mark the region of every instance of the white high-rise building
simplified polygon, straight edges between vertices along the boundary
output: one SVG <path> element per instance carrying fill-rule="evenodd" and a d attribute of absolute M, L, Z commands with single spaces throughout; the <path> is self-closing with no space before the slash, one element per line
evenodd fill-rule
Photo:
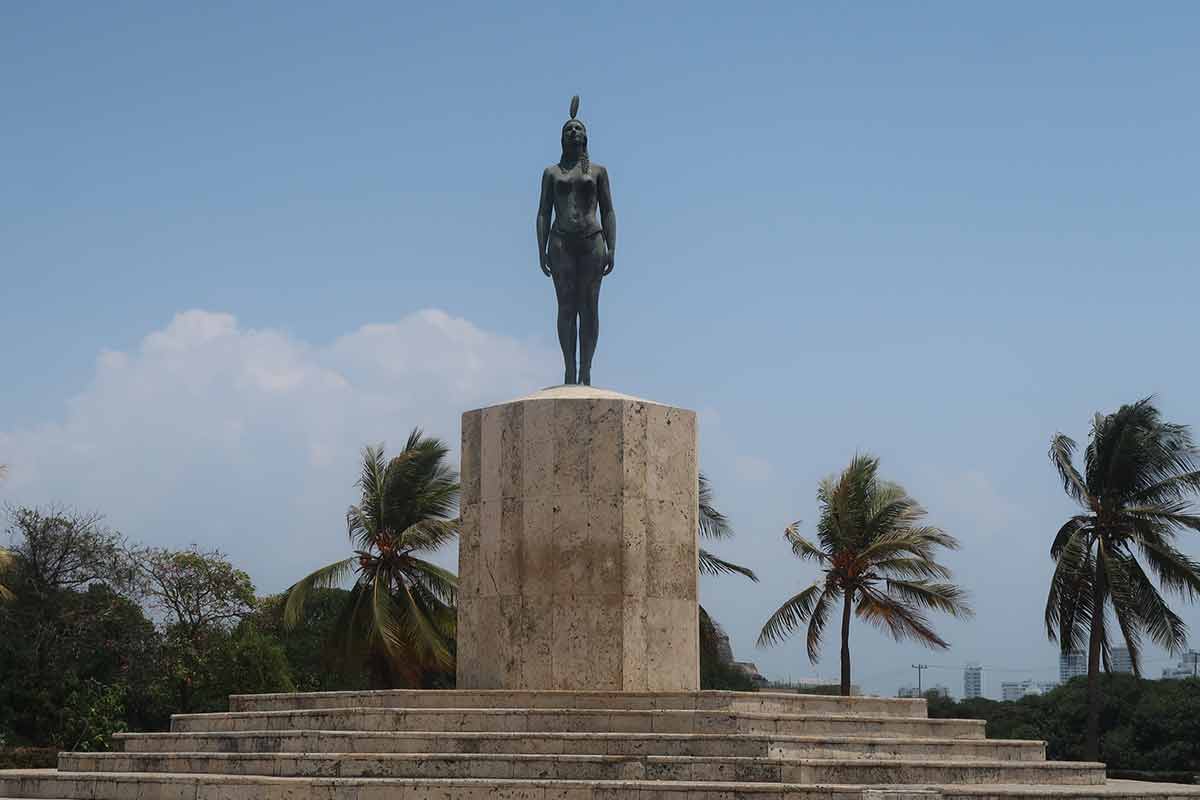
<path fill-rule="evenodd" d="M 982 697 L 982 667 L 977 664 L 969 664 L 964 671 L 964 699 L 972 699 Z"/>
<path fill-rule="evenodd" d="M 1112 672 L 1131 674 L 1133 673 L 1133 665 L 1130 653 L 1128 647 L 1114 647 L 1111 652 L 1111 662 Z"/>
<path fill-rule="evenodd" d="M 1031 679 L 1027 679 L 1022 681 L 1006 682 L 1001 683 L 1002 699 L 1007 702 L 1015 701 L 1027 696 L 1047 694 L 1055 689 L 1057 684 L 1050 682 L 1041 682 Z"/>
<path fill-rule="evenodd" d="M 1022 681 L 1002 682 L 1001 686 L 1002 694 L 1002 700 L 1006 702 L 1010 702 L 1018 700 L 1027 695 L 1034 694 L 1041 694 L 1032 678 Z"/>
<path fill-rule="evenodd" d="M 1060 654 L 1059 677 L 1059 683 L 1065 683 L 1074 677 L 1087 676 L 1088 654 L 1081 650 L 1073 650 Z"/>

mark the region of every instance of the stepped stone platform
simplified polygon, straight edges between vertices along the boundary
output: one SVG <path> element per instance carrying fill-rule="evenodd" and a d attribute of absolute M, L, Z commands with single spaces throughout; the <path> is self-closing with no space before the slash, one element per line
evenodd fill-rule
<path fill-rule="evenodd" d="M 1106 781 L 1103 764 L 1046 762 L 1044 742 L 987 740 L 982 721 L 928 719 L 924 700 L 718 692 L 605 692 L 488 690 L 392 691 L 232 696 L 229 713 L 175 715 L 170 732 L 118 734 L 119 753 L 61 753 L 57 770 L 0 770 L 0 800 L 483 800 L 1018 800 L 1038 798 L 1200 799 L 1200 787 Z"/>

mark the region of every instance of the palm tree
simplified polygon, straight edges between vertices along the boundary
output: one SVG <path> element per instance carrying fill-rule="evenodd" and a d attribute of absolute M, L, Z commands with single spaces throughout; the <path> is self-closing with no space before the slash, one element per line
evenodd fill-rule
<path fill-rule="evenodd" d="M 435 551 L 458 535 L 458 522 L 455 515 L 459 490 L 458 475 L 444 463 L 448 452 L 445 444 L 414 429 L 400 455 L 386 461 L 382 446 L 365 448 L 360 480 L 361 502 L 347 510 L 347 529 L 355 554 L 317 570 L 287 589 L 284 610 L 284 626 L 295 627 L 302 619 L 305 600 L 314 588 L 335 588 L 353 572 L 357 577 L 338 616 L 331 645 L 343 664 L 366 662 L 374 686 L 416 685 L 426 670 L 451 666 L 457 580 L 453 574 L 419 556 Z"/>
<path fill-rule="evenodd" d="M 911 639 L 932 648 L 946 649 L 949 645 L 932 629 L 925 612 L 941 611 L 960 618 L 973 615 L 963 590 L 948 581 L 952 572 L 935 560 L 935 548 L 958 549 L 958 541 L 941 529 L 921 524 L 926 512 L 901 486 L 877 478 L 878 459 L 860 454 L 839 476 L 826 478 L 817 489 L 821 512 L 817 530 L 819 546 L 798 534 L 799 522 L 786 528 L 784 535 L 796 557 L 818 563 L 824 574 L 774 612 L 760 631 L 758 646 L 780 643 L 807 622 L 807 652 L 812 664 L 818 660 L 823 632 L 836 603 L 841 600 L 841 695 L 850 695 L 851 675 L 849 637 L 852 612 L 899 640 Z"/>
<path fill-rule="evenodd" d="M 1138 675 L 1143 633 L 1174 654 L 1186 646 L 1187 625 L 1172 611 L 1138 559 L 1147 565 L 1163 590 L 1193 601 L 1200 592 L 1200 565 L 1174 547 L 1177 532 L 1184 530 L 1200 531 L 1200 517 L 1192 513 L 1188 498 L 1200 491 L 1197 453 L 1187 426 L 1164 423 L 1150 396 L 1134 404 L 1121 406 L 1114 414 L 1094 416 L 1082 474 L 1072 465 L 1076 442 L 1059 432 L 1052 438 L 1049 454 L 1067 493 L 1083 509 L 1060 528 L 1049 551 L 1056 564 L 1045 608 L 1046 634 L 1066 651 L 1088 645 L 1088 713 L 1084 756 L 1093 762 L 1099 758 L 1100 666 L 1110 667 L 1110 643 L 1104 614 L 1110 607 Z"/>
<path fill-rule="evenodd" d="M 728 518 L 714 506 L 711 484 L 704 474 L 699 474 L 699 534 L 701 538 L 711 540 L 726 540 L 732 538 L 734 532 Z M 710 575 L 739 574 L 755 582 L 759 580 L 752 569 L 719 558 L 701 546 L 698 555 L 698 566 L 700 573 Z M 715 658 L 719 634 L 717 624 L 703 607 L 699 605 L 699 645 L 701 653 L 710 658 Z"/>

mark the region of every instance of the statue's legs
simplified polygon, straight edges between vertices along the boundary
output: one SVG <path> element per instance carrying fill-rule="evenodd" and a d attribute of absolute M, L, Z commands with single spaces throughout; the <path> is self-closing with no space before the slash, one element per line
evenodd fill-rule
<path fill-rule="evenodd" d="M 564 384 L 573 384 L 577 383 L 576 370 L 576 355 L 577 325 L 579 310 L 577 305 L 578 289 L 578 265 L 566 242 L 559 235 L 551 235 L 548 248 L 558 307 L 557 330 L 565 366 Z"/>
<path fill-rule="evenodd" d="M 598 234 L 590 237 L 583 243 L 585 247 L 577 258 L 577 306 L 579 310 L 580 328 L 580 366 L 579 383 L 586 385 L 591 385 L 591 367 L 598 339 L 599 329 L 598 301 L 607 251 L 607 246 L 603 237 Z"/>

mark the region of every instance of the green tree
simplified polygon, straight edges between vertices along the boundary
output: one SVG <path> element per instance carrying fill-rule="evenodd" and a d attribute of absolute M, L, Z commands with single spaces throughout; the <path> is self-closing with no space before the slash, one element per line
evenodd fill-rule
<path fill-rule="evenodd" d="M 335 588 L 353 573 L 356 578 L 339 614 L 330 646 L 344 664 L 366 664 L 374 687 L 418 686 L 430 672 L 452 666 L 457 580 L 452 573 L 422 558 L 452 540 L 458 533 L 456 510 L 459 491 L 458 475 L 445 463 L 448 450 L 440 440 L 425 437 L 415 428 L 399 455 L 387 461 L 382 446 L 365 448 L 360 480 L 361 500 L 347 511 L 348 536 L 355 547 L 354 555 L 319 569 L 288 588 L 284 612 L 285 625 L 294 626 L 301 622 L 306 599 L 315 588 Z"/>
<path fill-rule="evenodd" d="M 930 647 L 945 649 L 949 645 L 932 629 L 925 612 L 940 611 L 961 618 L 972 614 L 963 590 L 948 581 L 952 572 L 935 559 L 936 548 L 957 549 L 958 541 L 941 529 L 921 524 L 927 512 L 898 485 L 878 479 L 878 459 L 858 455 L 839 476 L 830 476 L 821 483 L 817 495 L 822 510 L 817 529 L 819 546 L 798 534 L 798 522 L 787 528 L 784 535 L 796 557 L 816 562 L 824 573 L 814 583 L 785 602 L 765 623 L 758 638 L 758 646 L 779 643 L 807 622 L 807 653 L 813 664 L 818 660 L 823 632 L 836 604 L 841 601 L 841 694 L 850 694 L 851 670 L 849 639 L 852 612 L 899 640 L 910 639 Z"/>
<path fill-rule="evenodd" d="M 1081 475 L 1072 462 L 1077 443 L 1060 432 L 1052 438 L 1049 454 L 1067 493 L 1083 510 L 1066 521 L 1055 536 L 1050 553 L 1056 565 L 1045 606 L 1046 633 L 1065 650 L 1088 647 L 1088 689 L 1085 758 L 1094 761 L 1100 757 L 1101 699 L 1100 670 L 1109 667 L 1111 638 L 1105 619 L 1110 608 L 1138 675 L 1143 635 L 1175 654 L 1186 645 L 1187 627 L 1171 609 L 1144 566 L 1143 562 L 1165 592 L 1193 601 L 1200 592 L 1200 565 L 1175 548 L 1176 533 L 1185 530 L 1200 531 L 1200 517 L 1191 512 L 1190 498 L 1200 490 L 1197 454 L 1188 427 L 1164 422 L 1149 397 L 1111 413 L 1094 417 Z"/>
<path fill-rule="evenodd" d="M 253 610 L 255 601 L 254 586 L 247 573 L 234 567 L 220 551 L 204 552 L 193 546 L 183 552 L 160 548 L 147 548 L 134 552 L 133 559 L 140 573 L 142 590 L 163 616 L 164 624 L 163 648 L 169 674 L 173 676 L 179 709 L 186 713 L 200 705 L 212 706 L 210 698 L 201 703 L 199 697 L 212 698 L 212 687 L 219 684 L 220 655 L 228 645 L 230 630 Z"/>
<path fill-rule="evenodd" d="M 260 599 L 251 621 L 257 629 L 277 640 L 283 648 L 295 686 L 301 691 L 329 691 L 367 688 L 368 683 L 361 664 L 349 665 L 338 662 L 324 645 L 333 639 L 334 627 L 350 592 L 340 589 L 315 589 L 310 593 L 303 610 L 304 615 L 299 624 L 288 627 L 283 624 L 286 595 L 280 594 Z"/>

